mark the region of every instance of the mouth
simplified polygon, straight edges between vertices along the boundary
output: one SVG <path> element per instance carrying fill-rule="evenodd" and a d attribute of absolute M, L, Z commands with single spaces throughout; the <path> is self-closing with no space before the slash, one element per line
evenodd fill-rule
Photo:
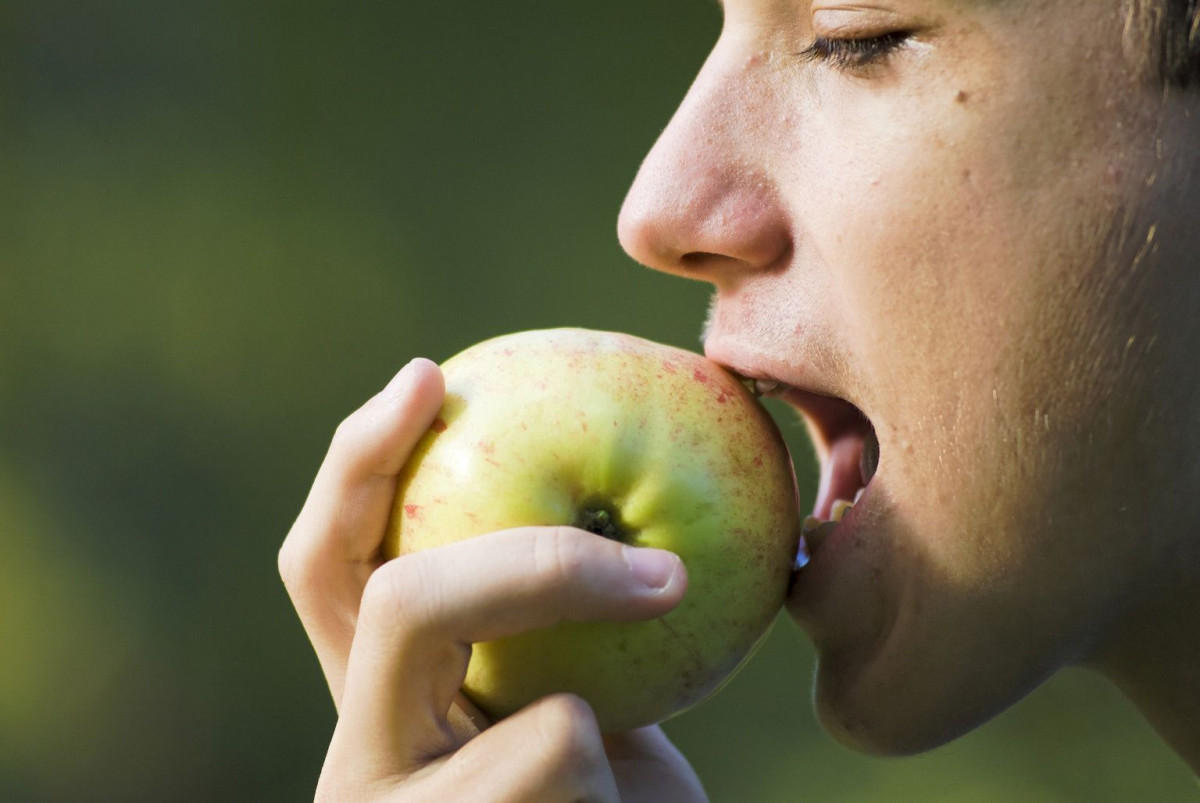
<path fill-rule="evenodd" d="M 845 517 L 866 494 L 880 464 L 880 447 L 873 423 L 856 405 L 845 399 L 801 387 L 747 365 L 726 364 L 756 396 L 780 399 L 798 412 L 805 422 L 820 462 L 820 481 L 812 512 L 801 524 L 801 545 L 796 568 L 806 565 Z"/>

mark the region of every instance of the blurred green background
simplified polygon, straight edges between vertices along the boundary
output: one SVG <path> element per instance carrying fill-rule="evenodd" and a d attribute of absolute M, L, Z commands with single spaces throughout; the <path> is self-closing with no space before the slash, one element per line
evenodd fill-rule
<path fill-rule="evenodd" d="M 707 290 L 641 269 L 621 253 L 615 237 L 616 211 L 642 157 L 666 123 L 720 29 L 716 4 L 693 0 L 394 3 L 16 0 L 0 7 L 0 703 L 0 800 L 298 800 L 310 797 L 335 718 L 319 669 L 276 575 L 275 557 L 337 423 L 415 354 L 440 359 L 495 333 L 559 325 L 617 329 L 695 349 Z M 863 758 L 836 746 L 818 729 L 808 702 L 813 657 L 802 635 L 785 619 L 749 667 L 717 699 L 667 725 L 718 801 L 1021 801 L 1189 799 L 1198 789 L 1188 773 L 1102 680 L 1069 672 L 979 732 L 927 756 L 890 762 Z M 801 428 L 778 410 L 800 462 L 807 505 L 813 481 Z"/>

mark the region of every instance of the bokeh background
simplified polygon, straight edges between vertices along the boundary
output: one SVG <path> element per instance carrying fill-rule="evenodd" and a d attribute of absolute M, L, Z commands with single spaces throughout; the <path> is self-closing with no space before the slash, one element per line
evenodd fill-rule
<path fill-rule="evenodd" d="M 638 268 L 618 249 L 614 221 L 626 187 L 714 41 L 721 22 L 718 7 L 704 0 L 530 0 L 399 3 L 8 0 L 0 12 L 0 800 L 299 800 L 310 797 L 335 718 L 318 667 L 276 575 L 275 552 L 302 502 L 335 425 L 415 354 L 440 359 L 495 333 L 561 325 L 616 329 L 695 349 L 707 290 Z M 803 635 L 784 619 L 747 669 L 713 701 L 667 725 L 718 801 L 1070 801 L 1191 799 L 1198 789 L 1188 773 L 1102 680 L 1067 672 L 982 730 L 927 756 L 885 762 L 848 753 L 819 731 L 808 701 L 813 657 Z M 806 503 L 812 495 L 811 459 L 800 426 L 776 408 L 799 462 Z"/>

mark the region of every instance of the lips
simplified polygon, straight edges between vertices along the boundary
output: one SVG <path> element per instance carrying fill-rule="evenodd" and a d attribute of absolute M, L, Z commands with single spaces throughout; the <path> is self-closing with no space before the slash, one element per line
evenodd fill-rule
<path fill-rule="evenodd" d="M 802 528 L 805 544 L 800 563 L 819 549 L 821 544 L 865 492 L 876 473 L 880 462 L 880 447 L 872 422 L 856 405 L 842 398 L 789 383 L 781 374 L 773 375 L 764 369 L 766 361 L 743 357 L 722 363 L 741 377 L 756 395 L 779 398 L 797 410 L 805 421 L 820 461 L 820 481 L 811 516 L 806 519 Z M 710 358 L 722 362 L 715 349 L 708 348 Z"/>

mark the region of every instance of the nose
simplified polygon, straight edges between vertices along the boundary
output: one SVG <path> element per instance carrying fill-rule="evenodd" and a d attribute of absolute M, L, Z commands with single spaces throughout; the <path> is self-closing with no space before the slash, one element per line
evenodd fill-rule
<path fill-rule="evenodd" d="M 644 161 L 621 209 L 617 232 L 623 248 L 636 260 L 652 268 L 721 285 L 749 272 L 776 266 L 790 253 L 792 243 L 786 211 L 767 166 L 771 161 L 767 117 L 772 115 L 770 89 L 762 66 L 753 56 L 725 53 L 719 43 L 666 129 Z"/>

